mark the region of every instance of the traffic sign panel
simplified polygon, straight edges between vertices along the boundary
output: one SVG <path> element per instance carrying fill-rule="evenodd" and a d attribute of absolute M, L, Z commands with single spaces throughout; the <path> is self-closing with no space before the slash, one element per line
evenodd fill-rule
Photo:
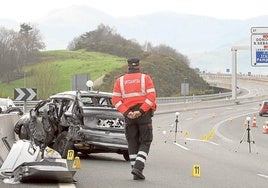
<path fill-rule="evenodd" d="M 268 66 L 268 27 L 255 27 L 251 28 L 251 58 L 252 66 Z"/>
<path fill-rule="evenodd" d="M 15 88 L 14 91 L 14 100 L 21 101 L 27 101 L 36 100 L 37 98 L 37 89 L 35 88 Z"/>
<path fill-rule="evenodd" d="M 268 27 L 252 27 L 251 29 L 251 33 L 254 34 L 268 33 Z"/>

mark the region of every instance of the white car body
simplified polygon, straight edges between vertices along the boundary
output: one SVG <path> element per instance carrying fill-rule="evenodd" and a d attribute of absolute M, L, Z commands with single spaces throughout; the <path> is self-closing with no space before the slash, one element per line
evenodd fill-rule
<path fill-rule="evenodd" d="M 15 105 L 13 101 L 9 98 L 0 98 L 0 107 L 2 111 L 2 113 L 5 113 L 7 111 L 8 107 L 15 107 Z"/>

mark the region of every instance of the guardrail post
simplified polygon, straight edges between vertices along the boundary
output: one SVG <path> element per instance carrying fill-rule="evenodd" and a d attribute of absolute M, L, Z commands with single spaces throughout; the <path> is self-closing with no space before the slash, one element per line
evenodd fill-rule
<path fill-rule="evenodd" d="M 24 101 L 23 108 L 23 113 L 26 113 L 27 106 L 26 101 Z"/>

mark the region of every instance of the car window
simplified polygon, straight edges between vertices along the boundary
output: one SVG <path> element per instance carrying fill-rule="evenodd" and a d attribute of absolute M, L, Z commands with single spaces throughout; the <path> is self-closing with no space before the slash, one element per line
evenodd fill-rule
<path fill-rule="evenodd" d="M 101 96 L 81 96 L 81 100 L 84 106 L 112 106 L 112 104 L 111 97 Z"/>
<path fill-rule="evenodd" d="M 47 101 L 42 104 L 37 108 L 37 111 L 40 115 L 40 112 L 42 114 L 45 110 L 48 111 L 49 110 L 49 106 L 48 105 L 49 101 Z"/>
<path fill-rule="evenodd" d="M 100 106 L 111 106 L 112 105 L 111 98 L 107 97 L 97 96 L 99 97 L 95 97 L 96 102 L 97 100 L 97 105 Z"/>
<path fill-rule="evenodd" d="M 67 111 L 71 111 L 72 101 L 73 100 L 62 98 L 56 98 L 58 99 L 53 99 L 53 104 L 55 104 L 57 108 L 57 112 L 59 118 L 60 117 Z"/>
<path fill-rule="evenodd" d="M 268 104 L 268 102 L 264 102 L 264 104 L 262 105 L 267 106 Z"/>
<path fill-rule="evenodd" d="M 93 100 L 95 99 L 90 96 L 83 96 L 82 95 L 81 100 L 84 106 L 94 106 L 94 104 L 97 103 Z"/>
<path fill-rule="evenodd" d="M 109 105 L 109 100 L 108 102 L 107 98 L 105 98 L 101 97 L 101 99 L 100 97 L 98 101 L 100 105 L 107 105 L 105 106 Z"/>

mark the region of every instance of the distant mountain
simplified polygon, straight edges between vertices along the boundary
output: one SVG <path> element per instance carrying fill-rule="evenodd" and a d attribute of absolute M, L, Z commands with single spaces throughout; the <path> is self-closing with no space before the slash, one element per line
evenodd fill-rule
<path fill-rule="evenodd" d="M 180 14 L 169 12 L 160 12 L 141 16 L 116 18 L 95 9 L 85 6 L 73 6 L 71 7 L 50 12 L 46 17 L 36 21 L 37 25 L 44 37 L 45 42 L 48 50 L 57 49 L 66 49 L 69 42 L 83 33 L 90 31 L 95 30 L 99 24 L 109 25 L 110 27 L 114 27 L 117 33 L 128 39 L 135 40 L 141 44 L 146 42 L 150 42 L 154 45 L 165 44 L 175 49 L 179 52 L 186 55 L 190 59 L 192 68 L 198 68 L 202 71 L 213 72 L 224 72 L 231 67 L 231 47 L 234 45 L 240 45 L 242 40 L 242 45 L 250 45 L 250 27 L 264 27 L 268 26 L 268 15 L 251 19 L 245 20 L 218 19 L 209 17 Z M 250 65 L 250 56 L 241 58 L 246 60 L 240 70 L 238 66 L 238 72 L 246 73 L 250 71 L 254 72 L 258 69 L 253 69 Z M 5 26 L 7 22 L 3 23 L 0 19 L 0 25 Z M 266 71 L 263 67 L 260 71 Z"/>

